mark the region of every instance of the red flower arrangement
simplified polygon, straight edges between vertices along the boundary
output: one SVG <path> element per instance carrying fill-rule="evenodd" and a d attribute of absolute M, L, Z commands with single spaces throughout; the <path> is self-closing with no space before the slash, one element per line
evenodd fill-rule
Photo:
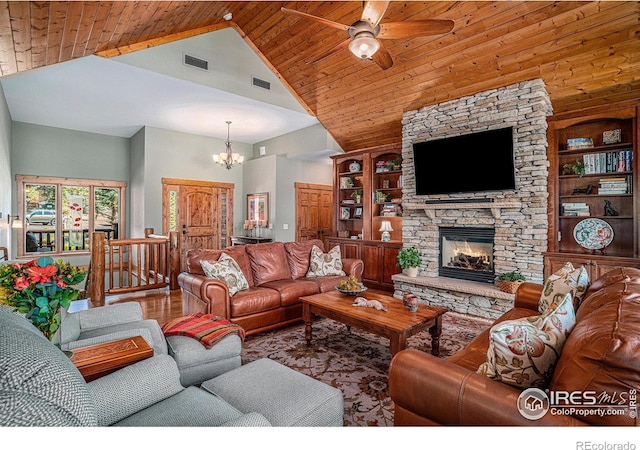
<path fill-rule="evenodd" d="M 39 259 L 30 261 L 22 264 L 18 263 L 8 264 L 0 266 L 0 302 L 13 307 L 15 311 L 23 313 L 50 341 L 59 328 L 61 322 L 60 307 L 67 308 L 72 300 L 76 299 L 79 291 L 74 287 L 84 279 L 86 272 L 61 260 L 55 261 L 49 257 L 40 257 Z"/>

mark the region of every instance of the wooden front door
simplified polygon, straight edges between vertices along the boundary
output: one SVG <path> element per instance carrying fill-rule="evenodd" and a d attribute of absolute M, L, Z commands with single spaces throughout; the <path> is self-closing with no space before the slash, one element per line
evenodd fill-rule
<path fill-rule="evenodd" d="M 332 216 L 333 212 L 333 190 L 331 186 L 325 185 L 302 183 L 296 183 L 296 241 L 301 241 L 313 239 L 321 239 L 327 248 L 326 238 L 332 236 L 333 232 L 332 226 L 333 222 Z"/>
<path fill-rule="evenodd" d="M 230 245 L 230 238 L 233 228 L 233 184 L 206 182 L 187 180 L 163 179 L 163 213 L 164 221 L 162 233 L 166 234 L 170 231 L 178 231 L 180 235 L 181 270 L 186 271 L 186 261 L 185 256 L 188 250 L 195 249 L 221 249 Z"/>

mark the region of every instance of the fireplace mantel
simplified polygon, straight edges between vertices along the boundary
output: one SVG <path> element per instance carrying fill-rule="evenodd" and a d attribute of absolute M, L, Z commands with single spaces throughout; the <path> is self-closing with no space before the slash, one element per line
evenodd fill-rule
<path fill-rule="evenodd" d="M 522 203 L 517 201 L 498 201 L 496 202 L 480 202 L 458 203 L 426 204 L 412 204 L 414 203 L 403 204 L 403 209 L 414 210 L 424 210 L 426 215 L 431 219 L 435 218 L 437 210 L 460 209 L 490 209 L 494 218 L 496 219 L 500 219 L 501 211 L 503 209 L 522 209 Z"/>

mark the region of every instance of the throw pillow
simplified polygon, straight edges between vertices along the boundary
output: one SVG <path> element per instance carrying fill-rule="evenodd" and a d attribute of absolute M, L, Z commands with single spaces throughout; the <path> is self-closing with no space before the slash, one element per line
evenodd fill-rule
<path fill-rule="evenodd" d="M 490 344 L 487 353 L 487 361 L 478 368 L 477 372 L 490 378 L 522 389 L 533 387 L 544 389 L 548 386 L 550 379 L 567 337 L 575 325 L 575 315 L 571 293 L 566 295 L 550 305 L 544 314 L 521 319 L 504 321 L 493 326 L 490 332 Z"/>
<path fill-rule="evenodd" d="M 212 262 L 201 260 L 200 263 L 207 277 L 218 279 L 226 284 L 229 290 L 229 295 L 232 296 L 238 292 L 250 288 L 246 278 L 237 262 L 231 257 L 225 253 L 222 253 L 217 261 Z"/>
<path fill-rule="evenodd" d="M 323 253 L 321 249 L 318 246 L 314 245 L 311 250 L 309 269 L 306 275 L 308 277 L 339 276 L 345 276 L 346 274 L 342 269 L 342 265 L 340 247 L 338 246 L 333 247 L 328 253 Z"/>
<path fill-rule="evenodd" d="M 539 303 L 538 310 L 541 314 L 547 309 L 549 305 L 558 299 L 562 299 L 568 292 L 572 295 L 574 303 L 574 309 L 577 310 L 584 295 L 589 285 L 589 278 L 586 270 L 583 265 L 579 269 L 575 269 L 571 263 L 567 262 L 564 266 L 549 277 L 544 284 L 543 291 Z"/>

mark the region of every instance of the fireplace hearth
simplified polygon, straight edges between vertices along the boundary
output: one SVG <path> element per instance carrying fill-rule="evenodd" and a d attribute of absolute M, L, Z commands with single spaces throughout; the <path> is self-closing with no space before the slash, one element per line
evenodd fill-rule
<path fill-rule="evenodd" d="M 461 227 L 440 227 L 439 275 L 441 276 L 473 281 L 493 283 L 495 279 L 494 260 L 494 245 L 495 229 L 491 228 Z"/>

